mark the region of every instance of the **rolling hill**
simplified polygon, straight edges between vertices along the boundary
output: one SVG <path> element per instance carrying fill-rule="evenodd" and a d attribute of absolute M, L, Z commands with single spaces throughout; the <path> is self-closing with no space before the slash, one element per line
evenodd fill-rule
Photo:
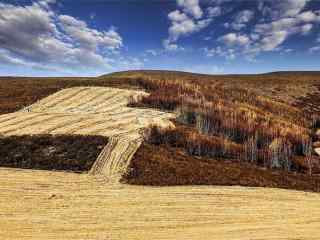
<path fill-rule="evenodd" d="M 319 239 L 320 211 L 320 159 L 315 150 L 319 147 L 320 112 L 320 74 L 316 72 L 281 72 L 251 75 L 208 75 L 169 71 L 128 71 L 91 78 L 32 78 L 4 77 L 0 79 L 0 146 L 10 146 L 11 152 L 5 156 L 7 161 L 0 160 L 0 238 L 8 239 L 211 239 L 215 235 L 222 239 Z M 88 174 L 88 166 L 83 172 L 54 171 L 55 167 L 35 169 L 28 161 L 37 155 L 37 160 L 49 155 L 45 165 L 55 157 L 65 165 L 72 163 L 78 168 L 81 162 L 92 167 L 93 174 Z M 127 141 L 113 141 L 114 134 L 134 130 L 133 126 L 139 127 L 140 141 L 136 148 Z M 117 181 L 112 181 L 104 176 L 101 166 L 106 166 L 110 170 L 118 164 L 121 156 L 128 156 L 128 160 L 121 168 L 121 174 L 116 174 Z M 160 116 L 173 118 L 174 127 L 160 127 L 154 119 Z M 92 162 L 99 148 L 92 146 L 96 141 L 99 146 L 106 140 L 95 138 L 96 134 L 107 138 L 107 146 L 100 150 L 100 161 Z M 17 166 L 26 166 L 31 169 L 6 168 L 11 154 Z M 29 157 L 24 159 L 16 150 L 30 151 Z M 85 141 L 92 141 L 85 147 L 86 153 L 80 153 Z M 148 92 L 137 97 L 129 97 L 140 91 Z M 135 116 L 144 120 L 135 122 Z M 61 152 L 53 151 L 59 147 Z"/>

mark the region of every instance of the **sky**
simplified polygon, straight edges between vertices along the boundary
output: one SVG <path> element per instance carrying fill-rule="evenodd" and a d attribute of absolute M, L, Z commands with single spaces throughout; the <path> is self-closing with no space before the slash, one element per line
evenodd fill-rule
<path fill-rule="evenodd" d="M 96 76 L 117 71 L 137 69 L 152 69 L 185 71 L 210 74 L 259 73 L 274 71 L 320 71 L 320 0 L 208 0 L 32 0 L 0 0 L 0 76 Z"/>

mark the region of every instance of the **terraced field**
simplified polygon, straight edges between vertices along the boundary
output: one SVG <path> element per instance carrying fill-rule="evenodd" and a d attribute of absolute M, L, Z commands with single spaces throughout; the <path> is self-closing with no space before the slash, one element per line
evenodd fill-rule
<path fill-rule="evenodd" d="M 90 173 L 95 174 L 102 174 L 111 181 L 119 181 L 121 175 L 125 172 L 131 158 L 139 147 L 142 140 L 141 131 L 151 124 L 157 124 L 165 127 L 173 124 L 168 120 L 174 117 L 174 114 L 162 112 L 150 109 L 138 109 L 126 107 L 130 98 L 136 98 L 148 94 L 146 92 L 103 87 L 75 87 L 62 90 L 41 100 L 34 104 L 17 112 L 0 116 L 0 135 L 6 136 L 19 135 L 45 134 L 60 135 L 94 135 L 105 136 L 109 138 L 109 142 L 98 158 Z"/>

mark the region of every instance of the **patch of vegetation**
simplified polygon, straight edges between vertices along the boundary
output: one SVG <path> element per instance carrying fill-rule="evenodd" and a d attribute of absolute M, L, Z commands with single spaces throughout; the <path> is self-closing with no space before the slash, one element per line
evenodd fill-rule
<path fill-rule="evenodd" d="M 259 168 L 248 163 L 238 163 L 231 160 L 202 157 L 201 158 L 187 154 L 183 148 L 179 148 L 166 145 L 158 145 L 147 143 L 143 143 L 131 161 L 127 175 L 121 180 L 124 182 L 137 185 L 168 186 L 177 185 L 236 185 L 256 187 L 271 187 L 320 192 L 320 177 L 315 175 L 311 176 L 304 174 L 292 173 L 281 171 L 274 169 L 268 169 Z"/>
<path fill-rule="evenodd" d="M 107 140 L 105 137 L 97 136 L 72 136 L 34 135 L 27 135 L 25 136 L 20 136 L 0 137 L 0 167 L 9 167 L 29 169 L 54 170 L 58 170 L 78 172 L 85 172 L 91 169 L 92 166 L 102 149 L 107 144 Z"/>
<path fill-rule="evenodd" d="M 236 184 L 252 186 L 273 186 L 318 191 L 316 180 L 320 171 L 320 159 L 313 151 L 312 145 L 319 140 L 315 133 L 320 125 L 320 108 L 319 104 L 320 88 L 320 72 L 285 72 L 250 75 L 208 75 L 169 71 L 128 71 L 87 79 L 13 79 L 0 81 L 0 100 L 3 99 L 0 105 L 0 109 L 2 113 L 19 109 L 23 105 L 28 105 L 43 97 L 40 93 L 50 94 L 63 88 L 78 86 L 103 86 L 146 90 L 151 95 L 131 100 L 129 105 L 135 107 L 150 107 L 168 111 L 174 111 L 180 116 L 176 120 L 177 128 L 167 130 L 151 128 L 148 136 L 148 142 L 143 145 L 135 156 L 127 179 L 130 183 L 159 185 L 168 184 L 218 184 L 229 185 Z M 176 160 L 183 156 L 185 167 L 180 168 L 182 162 Z M 235 172 L 241 170 L 241 179 Z M 9 98 L 5 95 L 15 93 Z M 234 170 L 228 172 L 232 165 Z M 168 167 L 166 174 L 164 165 Z M 195 170 L 187 170 L 188 166 Z"/>
<path fill-rule="evenodd" d="M 214 86 L 213 91 L 208 91 L 207 87 L 194 84 L 186 84 L 182 82 L 156 81 L 149 81 L 151 94 L 135 101 L 131 102 L 130 106 L 143 107 L 152 107 L 171 111 L 175 110 L 178 114 L 178 122 L 188 125 L 193 129 L 193 134 L 184 137 L 185 141 L 183 147 L 192 155 L 229 158 L 230 153 L 237 161 L 243 161 L 267 168 L 277 168 L 287 171 L 295 171 L 300 168 L 293 163 L 297 157 L 305 158 L 305 162 L 309 163 L 309 172 L 312 172 L 313 165 L 309 158 L 320 162 L 320 158 L 314 156 L 312 147 L 313 127 L 318 121 L 318 116 L 314 114 L 308 114 L 289 105 L 259 96 L 248 90 L 229 87 Z M 163 137 L 159 134 L 151 134 L 152 139 L 165 139 L 171 141 L 180 137 L 172 137 L 173 133 L 168 131 L 162 133 Z M 180 128 L 175 134 L 179 135 L 184 134 L 184 130 Z"/>

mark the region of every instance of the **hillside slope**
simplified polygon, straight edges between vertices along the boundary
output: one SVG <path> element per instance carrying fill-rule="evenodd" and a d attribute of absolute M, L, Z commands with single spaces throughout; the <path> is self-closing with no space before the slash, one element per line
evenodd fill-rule
<path fill-rule="evenodd" d="M 171 133 L 172 137 L 176 134 L 183 134 L 182 142 L 166 142 L 169 138 L 161 143 L 165 152 L 157 151 L 158 145 L 146 143 L 141 146 L 130 167 L 128 178 L 123 180 L 131 183 L 156 185 L 194 184 L 209 184 L 261 186 L 283 187 L 318 191 L 320 187 L 319 178 L 315 173 L 320 169 L 320 162 L 316 156 L 312 161 L 307 160 L 299 148 L 305 146 L 304 142 L 314 136 L 319 115 L 320 87 L 320 75 L 316 72 L 287 72 L 250 75 L 208 75 L 167 71 L 130 71 L 126 72 L 116 73 L 94 78 L 2 78 L 0 82 L 0 113 L 12 112 L 32 103 L 61 89 L 72 87 L 80 87 L 97 86 L 123 88 L 137 90 L 144 90 L 150 93 L 151 98 L 146 98 L 144 103 L 134 104 L 137 106 L 150 107 L 168 111 L 175 111 L 185 116 L 183 122 L 192 120 L 187 127 L 191 127 L 187 135 L 183 132 L 186 126 L 181 124 L 181 119 L 177 121 L 179 131 Z M 242 109 L 248 117 L 253 117 L 250 121 L 256 124 L 260 124 L 271 120 L 272 125 L 263 127 L 274 140 L 273 146 L 286 141 L 272 137 L 277 134 L 274 130 L 283 131 L 282 135 L 289 140 L 293 137 L 300 142 L 294 151 L 298 154 L 293 171 L 300 171 L 287 174 L 279 170 L 271 171 L 263 162 L 261 167 L 243 165 L 239 164 L 240 156 L 248 157 L 245 149 L 251 146 L 245 138 L 239 142 L 238 137 L 229 141 L 228 136 L 224 136 L 225 130 L 233 134 L 238 132 L 245 136 L 250 134 L 252 126 L 246 125 L 247 119 L 241 119 L 242 113 L 236 109 Z M 222 106 L 225 112 L 221 112 L 221 119 L 229 125 L 227 130 L 220 129 L 217 136 L 198 135 L 202 130 L 197 128 L 192 119 L 192 112 L 181 111 L 181 105 L 186 105 L 190 100 L 197 104 L 199 98 L 207 101 L 214 106 Z M 198 148 L 204 144 L 209 144 L 219 152 L 227 150 L 228 154 L 224 156 L 200 156 L 198 149 L 211 154 L 209 150 Z M 267 144 L 272 144 L 268 138 L 262 138 L 266 142 L 262 151 L 257 152 L 263 157 L 262 162 L 269 158 Z M 238 121 L 243 126 L 233 126 L 229 113 L 237 113 Z M 179 174 L 179 182 L 172 177 L 164 179 L 167 174 Z M 197 168 L 205 165 L 206 171 L 199 172 Z M 310 171 L 312 165 L 313 176 L 309 177 L 306 173 Z M 183 100 L 184 96 L 177 98 L 179 94 L 185 94 L 187 101 Z M 236 162 L 228 157 L 236 156 Z M 193 172 L 182 170 L 193 168 Z M 184 158 L 185 162 L 175 161 Z M 170 165 L 171 170 L 165 170 Z M 155 168 L 157 171 L 148 171 Z"/>
<path fill-rule="evenodd" d="M 39 239 L 164 239 L 211 239 L 215 237 L 222 240 L 227 239 L 275 240 L 284 239 L 315 240 L 320 239 L 320 194 L 316 193 L 269 188 L 206 186 L 197 186 L 193 184 L 237 185 L 282 187 L 318 191 L 320 182 L 316 175 L 309 176 L 303 173 L 285 173 L 281 171 L 258 167 L 245 162 L 240 164 L 230 159 L 195 155 L 192 151 L 188 152 L 185 143 L 190 147 L 197 149 L 203 142 L 210 143 L 211 139 L 220 140 L 215 136 L 200 134 L 195 126 L 181 123 L 176 119 L 177 129 L 172 132 L 156 132 L 158 138 L 152 138 L 142 144 L 129 167 L 128 175 L 122 181 L 144 186 L 113 183 L 98 175 L 83 174 L 49 171 L 0 168 L 0 239 L 16 240 Z M 213 76 L 200 80 L 200 74 L 177 79 L 165 77 L 159 84 L 156 77 L 119 77 L 115 76 L 87 79 L 25 79 L 13 78 L 0 80 L 0 113 L 12 112 L 64 88 L 79 86 L 103 86 L 147 90 L 157 98 L 164 92 L 155 87 L 161 86 L 167 94 L 164 101 L 157 101 L 153 98 L 134 104 L 148 104 L 156 108 L 169 107 L 175 102 L 167 103 L 180 92 L 174 87 L 180 88 L 181 84 L 165 86 L 169 80 L 189 84 L 201 84 L 210 91 L 204 90 L 205 94 L 217 91 L 225 99 L 229 100 L 227 96 L 235 96 L 237 92 L 233 87 L 250 86 L 254 93 L 263 93 L 263 101 L 270 100 L 272 104 L 262 105 L 263 111 L 257 111 L 262 117 L 267 112 L 270 117 L 279 114 L 285 123 L 297 122 L 309 132 L 313 131 L 307 118 L 310 111 L 317 115 L 319 78 L 315 75 L 304 74 L 297 79 L 291 76 L 256 76 L 252 78 L 240 76 L 224 76 L 220 78 Z M 230 146 L 240 147 L 239 145 L 222 140 Z M 162 186 L 181 184 L 188 186 Z M 199 145 L 195 140 L 204 141 Z M 252 108 L 255 112 L 260 108 Z M 299 106 L 299 99 L 303 102 Z M 264 109 L 268 105 L 271 109 Z M 277 113 L 279 109 L 284 112 Z M 152 185 L 163 187 L 145 186 Z"/>

